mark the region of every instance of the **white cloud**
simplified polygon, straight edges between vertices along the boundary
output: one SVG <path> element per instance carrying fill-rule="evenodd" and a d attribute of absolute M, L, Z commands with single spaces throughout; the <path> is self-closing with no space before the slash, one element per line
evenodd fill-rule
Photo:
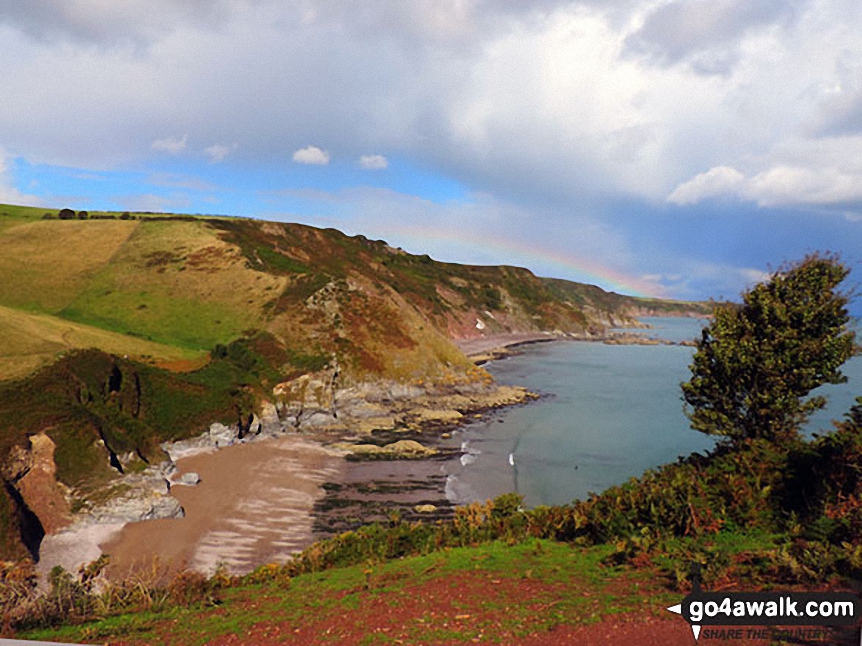
<path fill-rule="evenodd" d="M 237 144 L 230 145 L 230 146 L 218 144 L 214 144 L 204 149 L 205 154 L 208 156 L 210 163 L 221 163 L 231 152 L 237 148 Z"/>
<path fill-rule="evenodd" d="M 292 157 L 293 161 L 299 163 L 313 165 L 327 165 L 330 160 L 329 153 L 316 146 L 310 145 L 306 147 L 295 151 Z"/>
<path fill-rule="evenodd" d="M 690 205 L 712 198 L 732 197 L 753 202 L 763 207 L 792 206 L 800 205 L 841 208 L 862 206 L 862 169 L 849 171 L 834 167 L 811 168 L 788 165 L 776 165 L 748 178 L 736 169 L 724 166 L 714 168 L 681 184 L 668 196 L 667 201 L 679 205 Z"/>
<path fill-rule="evenodd" d="M 9 158 L 4 149 L 0 146 L 0 203 L 33 206 L 41 206 L 45 202 L 40 198 L 36 196 L 22 193 L 14 186 L 14 179 L 9 168 Z"/>
<path fill-rule="evenodd" d="M 735 169 L 727 166 L 719 166 L 700 174 L 676 187 L 666 200 L 677 205 L 687 205 L 694 204 L 708 198 L 724 196 L 735 195 L 745 179 L 744 175 Z"/>
<path fill-rule="evenodd" d="M 362 155 L 359 159 L 359 164 L 361 168 L 368 170 L 375 170 L 386 169 L 388 166 L 388 161 L 386 157 L 382 155 Z"/>
<path fill-rule="evenodd" d="M 188 134 L 186 134 L 178 138 L 173 138 L 169 137 L 160 139 L 153 141 L 151 148 L 154 150 L 168 153 L 174 155 L 178 154 L 187 148 Z"/>
<path fill-rule="evenodd" d="M 684 61 L 690 63 L 693 70 L 700 73 L 715 74 L 729 73 L 743 54 L 740 50 L 743 40 L 753 32 L 766 30 L 775 24 L 787 24 L 796 18 L 800 6 L 806 0 L 786 0 L 782 3 L 771 0 L 672 0 L 657 5 L 647 12 L 640 27 L 626 37 L 626 50 L 632 53 L 646 55 L 652 61 L 662 64 L 672 64 Z"/>

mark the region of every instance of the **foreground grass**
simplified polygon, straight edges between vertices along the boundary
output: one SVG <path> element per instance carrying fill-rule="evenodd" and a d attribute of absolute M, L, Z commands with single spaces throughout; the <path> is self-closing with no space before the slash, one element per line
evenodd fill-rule
<path fill-rule="evenodd" d="M 459 548 L 377 564 L 358 565 L 282 579 L 251 575 L 240 584 L 220 591 L 220 602 L 209 606 L 173 607 L 112 617 L 83 625 L 20 633 L 19 638 L 61 641 L 140 644 L 149 643 L 193 645 L 219 642 L 233 635 L 245 638 L 257 635 L 262 643 L 277 636 L 289 643 L 312 643 L 328 634 L 334 644 L 341 639 L 364 644 L 404 643 L 467 642 L 478 638 L 493 643 L 545 632 L 559 625 L 582 625 L 625 612 L 656 616 L 679 595 L 659 586 L 650 573 L 603 564 L 614 549 L 608 546 L 581 548 L 546 540 L 535 540 L 515 545 L 496 542 L 474 547 Z"/>

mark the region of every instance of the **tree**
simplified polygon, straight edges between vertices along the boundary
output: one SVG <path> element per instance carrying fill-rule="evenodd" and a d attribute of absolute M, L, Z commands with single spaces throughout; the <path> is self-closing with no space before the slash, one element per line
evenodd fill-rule
<path fill-rule="evenodd" d="M 774 273 L 769 280 L 744 293 L 742 306 L 727 304 L 716 307 L 712 323 L 703 329 L 691 366 L 692 380 L 682 384 L 686 413 L 694 429 L 708 434 L 725 436 L 734 442 L 750 438 L 763 438 L 774 441 L 797 438 L 800 426 L 812 412 L 823 407 L 827 401 L 821 396 L 804 399 L 811 390 L 823 384 L 847 382 L 839 368 L 854 352 L 854 333 L 848 330 L 847 295 L 836 290 L 850 271 L 833 255 L 812 254 L 795 264 Z"/>

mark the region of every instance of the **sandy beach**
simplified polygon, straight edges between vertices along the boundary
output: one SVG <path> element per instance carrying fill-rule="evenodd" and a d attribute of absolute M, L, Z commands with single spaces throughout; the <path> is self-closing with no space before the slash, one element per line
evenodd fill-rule
<path fill-rule="evenodd" d="M 504 334 L 492 335 L 468 339 L 456 340 L 455 342 L 461 351 L 468 356 L 473 356 L 504 348 L 516 346 L 522 344 L 557 340 L 559 337 L 550 334 L 542 333 L 517 333 L 513 334 Z"/>
<path fill-rule="evenodd" d="M 338 480 L 345 463 L 341 454 L 300 436 L 292 436 L 233 446 L 184 458 L 177 462 L 180 473 L 196 472 L 202 480 L 197 486 L 174 485 L 171 492 L 182 504 L 187 515 L 183 518 L 153 520 L 127 524 L 101 544 L 102 551 L 111 556 L 110 576 L 121 577 L 136 568 L 151 569 L 156 558 L 160 567 L 176 570 L 184 567 L 210 573 L 220 564 L 226 565 L 232 573 L 243 574 L 264 563 L 282 561 L 313 542 L 312 513 L 315 502 L 323 496 L 322 483 Z"/>

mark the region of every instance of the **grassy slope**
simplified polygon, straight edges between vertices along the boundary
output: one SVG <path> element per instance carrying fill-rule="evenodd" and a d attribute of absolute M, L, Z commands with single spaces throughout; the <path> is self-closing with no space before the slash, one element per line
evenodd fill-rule
<path fill-rule="evenodd" d="M 611 317 L 621 320 L 637 300 L 605 292 L 595 287 L 536 277 L 527 270 L 513 267 L 480 267 L 442 263 L 393 249 L 383 242 L 347 236 L 335 230 L 237 219 L 132 215 L 132 219 L 44 220 L 41 209 L 0 206 L 0 306 L 7 323 L 0 338 L 0 379 L 23 375 L 64 349 L 92 345 L 113 353 L 152 357 L 165 362 L 199 357 L 218 343 L 227 343 L 249 330 L 269 330 L 297 356 L 297 368 L 336 356 L 355 377 L 380 375 L 402 379 L 439 375 L 445 369 L 463 370 L 469 365 L 448 339 L 476 333 L 476 318 L 484 319 L 487 333 L 547 330 L 578 331 L 603 325 Z M 60 321 L 43 318 L 21 319 L 20 310 L 32 315 L 51 315 L 76 324 L 57 340 Z M 141 340 L 162 344 L 144 346 Z"/>
<path fill-rule="evenodd" d="M 160 363 L 188 362 L 191 366 L 202 358 L 202 353 L 186 350 L 178 347 L 120 334 L 99 328 L 72 322 L 52 315 L 31 313 L 12 308 L 0 306 L 0 375 L 6 379 L 17 379 L 54 360 L 60 353 L 76 349 L 99 348 L 109 353 L 120 355 L 126 354 L 141 360 L 150 360 Z"/>
<path fill-rule="evenodd" d="M 126 334 L 132 334 L 190 350 L 210 350 L 216 343 L 232 341 L 246 329 L 263 327 L 262 306 L 268 291 L 279 291 L 284 279 L 247 268 L 244 259 L 229 245 L 218 239 L 207 225 L 201 222 L 139 222 L 134 232 L 107 265 L 91 277 L 85 289 L 81 290 L 62 312 L 64 317 Z M 93 223 L 81 222 L 80 227 L 89 227 Z"/>
<path fill-rule="evenodd" d="M 18 636 L 30 639 L 81 642 L 121 640 L 130 644 L 157 643 L 183 645 L 211 643 L 234 636 L 262 643 L 329 643 L 328 639 L 346 644 L 435 643 L 469 642 L 478 638 L 491 643 L 521 641 L 532 635 L 545 635 L 559 625 L 593 624 L 601 618 L 626 613 L 661 616 L 666 606 L 679 601 L 679 596 L 650 582 L 648 573 L 639 573 L 601 565 L 610 550 L 606 547 L 582 549 L 549 541 L 535 541 L 514 546 L 492 543 L 374 565 L 356 566 L 296 577 L 286 585 L 277 581 L 249 582 L 222 592 L 219 606 L 182 608 L 170 603 L 155 611 L 124 615 L 99 622 L 55 630 L 30 632 Z"/>

